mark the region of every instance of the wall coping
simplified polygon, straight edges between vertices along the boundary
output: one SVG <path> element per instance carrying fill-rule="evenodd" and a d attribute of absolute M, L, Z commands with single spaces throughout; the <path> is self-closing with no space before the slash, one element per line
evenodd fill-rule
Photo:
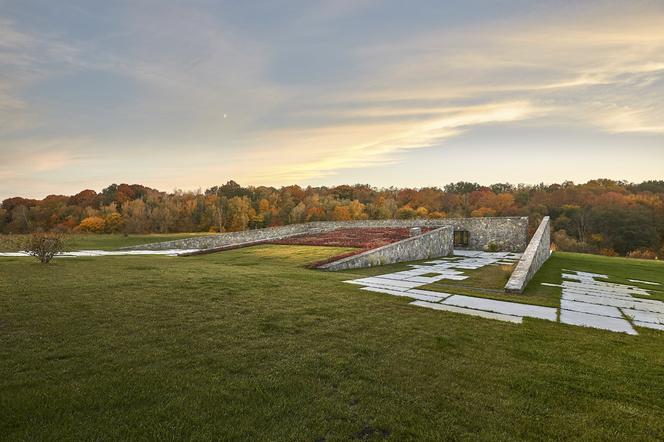
<path fill-rule="evenodd" d="M 527 284 L 548 257 L 543 261 L 538 263 L 536 260 L 545 232 L 547 232 L 550 226 L 550 216 L 545 216 L 542 220 L 518 263 L 515 269 L 512 273 L 505 287 L 505 291 L 509 293 L 523 293 Z M 540 265 L 535 270 L 532 266 Z M 551 253 L 549 248 L 548 255 Z"/>

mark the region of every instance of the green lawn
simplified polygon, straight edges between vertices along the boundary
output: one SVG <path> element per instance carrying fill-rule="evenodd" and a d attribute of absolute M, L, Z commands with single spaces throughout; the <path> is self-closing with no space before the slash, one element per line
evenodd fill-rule
<path fill-rule="evenodd" d="M 341 282 L 363 272 L 330 273 L 303 268 L 305 264 L 346 250 L 326 247 L 268 245 L 194 257 L 137 256 L 57 259 L 45 267 L 28 258 L 0 258 L 0 438 L 7 440 L 350 440 L 513 440 L 517 439 L 660 440 L 664 438 L 664 332 L 642 329 L 633 336 L 531 319 L 519 325 L 409 306 L 407 299 L 362 291 L 359 287 Z M 596 271 L 648 280 L 662 280 L 662 263 L 556 254 L 536 279 L 559 282 L 558 267 Z"/>
<path fill-rule="evenodd" d="M 65 246 L 69 250 L 112 250 L 122 247 L 139 245 L 181 239 L 198 236 L 207 235 L 209 233 L 175 233 L 173 234 L 131 234 L 127 235 L 121 234 L 72 234 L 64 235 Z M 15 241 L 23 236 L 21 235 L 0 235 L 0 251 L 16 251 Z"/>

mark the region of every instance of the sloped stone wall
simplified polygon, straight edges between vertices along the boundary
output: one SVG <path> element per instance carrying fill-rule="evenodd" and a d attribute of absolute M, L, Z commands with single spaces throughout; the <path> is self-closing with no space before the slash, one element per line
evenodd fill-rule
<path fill-rule="evenodd" d="M 505 287 L 505 291 L 509 293 L 523 293 L 528 283 L 550 256 L 550 220 L 547 215 L 541 222 L 512 274 Z"/>
<path fill-rule="evenodd" d="M 335 271 L 384 265 L 388 264 L 447 256 L 453 252 L 453 228 L 449 225 L 429 232 L 390 244 L 320 266 L 319 268 L 330 271 Z"/>
<path fill-rule="evenodd" d="M 295 224 L 261 229 L 249 230 L 196 237 L 156 243 L 125 247 L 121 249 L 126 250 L 150 250 L 205 249 L 228 246 L 250 242 L 273 240 L 286 238 L 299 235 L 323 232 L 324 230 L 311 225 L 312 223 L 307 223 L 303 224 Z"/>
<path fill-rule="evenodd" d="M 341 228 L 384 227 L 397 227 L 401 228 L 420 227 L 429 227 L 433 228 L 447 226 L 451 227 L 455 230 L 466 230 L 470 233 L 469 250 L 485 250 L 492 244 L 496 245 L 498 250 L 520 252 L 526 248 L 528 223 L 527 217 L 494 217 L 492 218 L 454 218 L 411 220 L 364 220 L 342 221 L 326 221 L 298 224 L 237 232 L 226 233 L 122 248 L 126 250 L 201 249 L 205 249 L 258 241 L 281 239 L 299 235 L 327 232 Z"/>

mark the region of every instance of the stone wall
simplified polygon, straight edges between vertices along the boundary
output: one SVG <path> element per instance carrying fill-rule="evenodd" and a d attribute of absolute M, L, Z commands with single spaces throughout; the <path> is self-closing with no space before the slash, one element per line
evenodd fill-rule
<path fill-rule="evenodd" d="M 523 293 L 528 283 L 545 262 L 550 256 L 550 220 L 548 216 L 543 218 L 538 228 L 512 274 L 505 287 L 505 291 L 509 293 Z"/>
<path fill-rule="evenodd" d="M 483 217 L 481 218 L 449 218 L 438 220 L 429 220 L 442 226 L 452 226 L 455 231 L 464 230 L 469 232 L 469 244 L 467 248 L 470 250 L 488 250 L 492 248 L 495 251 L 523 252 L 528 244 L 528 217 Z"/>
<path fill-rule="evenodd" d="M 330 271 L 335 271 L 384 265 L 388 264 L 449 256 L 453 251 L 453 230 L 451 226 L 447 226 L 416 236 L 412 237 L 390 244 L 320 266 L 319 268 Z"/>
<path fill-rule="evenodd" d="M 456 230 L 467 230 L 470 234 L 469 249 L 476 250 L 485 250 L 493 243 L 498 250 L 520 252 L 526 248 L 528 223 L 527 217 L 495 217 L 491 218 L 455 218 L 408 220 L 365 220 L 343 221 L 323 221 L 227 233 L 135 246 L 123 248 L 127 250 L 200 249 L 220 247 L 250 242 L 281 239 L 299 235 L 321 233 L 341 228 L 384 227 L 438 227 L 449 226 Z"/>
<path fill-rule="evenodd" d="M 149 250 L 206 249 L 222 247 L 251 242 L 266 241 L 287 238 L 293 236 L 322 232 L 326 230 L 310 225 L 316 223 L 305 223 L 259 229 L 202 236 L 163 242 L 126 247 L 122 248 L 124 250 Z"/>

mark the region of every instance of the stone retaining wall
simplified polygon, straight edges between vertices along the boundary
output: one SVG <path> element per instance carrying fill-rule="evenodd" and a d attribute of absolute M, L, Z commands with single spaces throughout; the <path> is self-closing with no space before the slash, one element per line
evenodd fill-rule
<path fill-rule="evenodd" d="M 453 251 L 453 228 L 449 225 L 432 231 L 358 254 L 323 265 L 318 268 L 330 271 L 335 271 L 384 265 L 388 264 L 449 256 Z"/>
<path fill-rule="evenodd" d="M 449 226 L 456 230 L 467 230 L 470 234 L 469 249 L 476 250 L 484 250 L 493 245 L 499 250 L 506 251 L 520 252 L 526 249 L 528 221 L 527 217 L 495 217 L 491 218 L 454 218 L 411 220 L 374 220 L 328 221 L 314 222 L 219 234 L 122 248 L 126 250 L 200 249 L 206 249 L 250 242 L 282 239 L 299 235 L 321 233 L 343 228 L 397 227 L 401 228 L 420 227 L 438 227 Z"/>
<path fill-rule="evenodd" d="M 550 218 L 544 217 L 512 274 L 505 287 L 505 291 L 509 293 L 523 293 L 528 283 L 549 257 L 551 253 L 550 248 Z"/>
<path fill-rule="evenodd" d="M 163 242 L 124 247 L 123 250 L 153 250 L 176 249 L 207 249 L 227 246 L 251 242 L 274 240 L 281 239 L 304 234 L 319 233 L 325 230 L 309 225 L 315 223 L 305 223 L 259 229 L 202 236 Z"/>

